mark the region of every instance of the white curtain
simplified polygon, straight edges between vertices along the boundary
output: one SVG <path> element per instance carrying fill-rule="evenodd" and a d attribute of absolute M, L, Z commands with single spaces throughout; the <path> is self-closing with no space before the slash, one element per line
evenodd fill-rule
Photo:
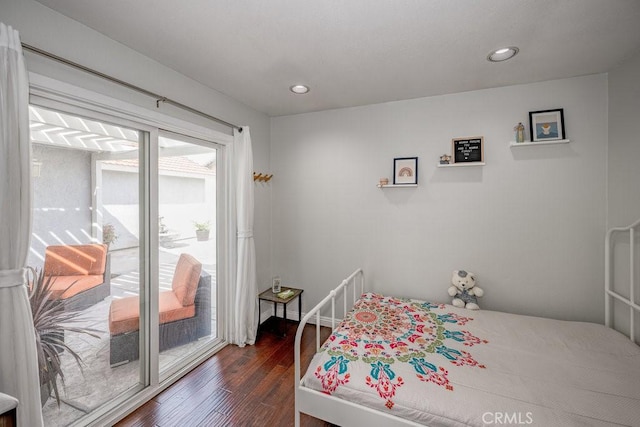
<path fill-rule="evenodd" d="M 25 283 L 24 267 L 28 253 L 31 228 L 31 180 L 28 106 L 29 84 L 18 32 L 0 22 L 0 392 L 10 395 L 18 399 L 17 421 L 20 426 L 43 426 L 34 326 Z"/>
<path fill-rule="evenodd" d="M 242 346 L 255 344 L 258 319 L 258 304 L 257 300 L 258 290 L 256 272 L 256 264 L 255 245 L 253 236 L 254 206 L 253 155 L 249 127 L 244 126 L 241 130 L 234 129 L 234 160 L 236 192 L 237 244 L 237 256 L 236 285 L 233 290 L 234 300 L 232 311 L 232 326 L 230 342 Z"/>

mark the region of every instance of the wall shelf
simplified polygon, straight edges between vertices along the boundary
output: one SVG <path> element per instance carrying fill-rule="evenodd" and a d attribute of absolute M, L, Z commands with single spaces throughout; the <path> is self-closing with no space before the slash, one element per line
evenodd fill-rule
<path fill-rule="evenodd" d="M 543 145 L 548 145 L 563 144 L 568 143 L 571 141 L 568 139 L 563 139 L 563 140 L 541 141 L 533 142 L 529 141 L 518 143 L 514 141 L 510 141 L 509 144 L 512 147 L 528 146 Z"/>
<path fill-rule="evenodd" d="M 377 188 L 399 188 L 416 187 L 419 185 L 417 184 L 395 184 L 397 185 L 392 184 L 380 185 L 382 184 L 377 184 Z"/>
<path fill-rule="evenodd" d="M 442 164 L 437 164 L 437 167 L 440 168 L 461 167 L 481 166 L 485 166 L 485 162 L 461 162 L 463 163 Z"/>

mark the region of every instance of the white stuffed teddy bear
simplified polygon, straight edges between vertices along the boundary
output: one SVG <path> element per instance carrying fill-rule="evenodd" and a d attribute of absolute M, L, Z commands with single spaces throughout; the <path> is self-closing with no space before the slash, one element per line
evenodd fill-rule
<path fill-rule="evenodd" d="M 453 297 L 452 304 L 457 307 L 470 309 L 473 310 L 479 310 L 480 308 L 477 303 L 477 297 L 483 297 L 484 292 L 480 287 L 475 286 L 476 282 L 475 276 L 473 273 L 462 270 L 453 270 L 452 285 L 448 290 L 449 295 Z"/>

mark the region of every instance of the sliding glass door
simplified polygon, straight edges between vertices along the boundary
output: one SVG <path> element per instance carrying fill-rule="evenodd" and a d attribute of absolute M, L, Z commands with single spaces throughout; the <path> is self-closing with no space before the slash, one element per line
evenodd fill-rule
<path fill-rule="evenodd" d="M 30 110 L 30 124 L 32 148 L 33 223 L 28 265 L 36 269 L 45 279 L 42 283 L 48 290 L 37 303 L 46 308 L 39 319 L 38 344 L 42 349 L 51 348 L 54 354 L 40 360 L 44 420 L 47 425 L 64 425 L 88 415 L 105 403 L 125 393 L 142 389 L 145 384 L 139 361 L 139 348 L 134 349 L 135 358 L 128 358 L 126 362 L 113 359 L 120 345 L 113 339 L 140 329 L 137 318 L 127 318 L 129 325 L 125 331 L 118 313 L 114 314 L 114 304 L 139 297 L 147 261 L 142 257 L 140 169 L 140 160 L 149 134 L 143 130 L 31 105 Z M 50 383 L 45 367 L 57 365 L 56 360 L 60 363 Z"/>
<path fill-rule="evenodd" d="M 40 330 L 40 341 L 51 344 L 60 366 L 52 386 L 42 388 L 45 425 L 83 424 L 122 404 L 147 387 L 155 387 L 219 342 L 217 310 L 218 280 L 217 257 L 221 241 L 218 237 L 220 194 L 217 165 L 222 149 L 212 142 L 166 132 L 154 127 L 74 107 L 61 110 L 30 105 L 34 202 L 32 243 L 28 263 L 53 284 L 48 304 L 63 319 L 57 330 Z"/>
<path fill-rule="evenodd" d="M 174 134 L 162 133 L 159 139 L 157 164 L 159 224 L 158 267 L 158 284 L 160 371 L 164 373 L 181 366 L 181 362 L 188 359 L 207 343 L 216 338 L 216 280 L 217 232 L 217 149 L 203 141 Z"/>

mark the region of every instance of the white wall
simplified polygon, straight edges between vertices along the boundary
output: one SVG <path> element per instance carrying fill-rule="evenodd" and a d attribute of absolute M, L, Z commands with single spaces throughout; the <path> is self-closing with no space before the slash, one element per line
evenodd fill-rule
<path fill-rule="evenodd" d="M 608 73 L 609 113 L 608 181 L 607 220 L 609 227 L 626 226 L 640 218 L 640 123 L 640 53 Z M 629 297 L 629 241 L 627 235 L 618 235 L 614 237 L 616 243 L 614 249 L 616 260 L 612 282 L 615 290 L 625 296 Z M 628 310 L 616 301 L 614 308 L 616 326 L 627 332 L 629 323 Z M 636 261 L 635 295 L 640 295 L 640 261 Z M 640 315 L 636 315 L 636 339 L 640 339 Z M 640 239 L 636 233 L 636 254 L 640 253 Z"/>
<path fill-rule="evenodd" d="M 115 77 L 177 101 L 237 125 L 249 125 L 251 129 L 255 167 L 257 171 L 269 172 L 270 126 L 268 117 L 221 93 L 206 87 L 142 55 L 111 39 L 32 0 L 3 0 L 0 4 L 0 20 L 18 30 L 23 42 Z M 152 109 L 156 108 L 154 100 L 98 78 L 27 52 L 25 54 L 29 71 L 47 76 Z M 270 186 L 256 188 L 255 236 L 258 267 L 258 278 L 261 283 L 268 283 L 270 279 L 270 199 Z M 228 128 L 170 106 L 162 105 L 161 112 L 224 132 L 230 133 Z"/>
<path fill-rule="evenodd" d="M 640 54 L 609 72 L 608 79 L 609 101 L 609 113 L 608 117 L 609 127 L 608 176 L 608 226 L 625 226 L 640 218 L 640 192 L 638 188 L 640 179 Z"/>
<path fill-rule="evenodd" d="M 273 189 L 273 273 L 281 275 L 284 283 L 305 288 L 305 310 L 315 303 L 356 267 L 364 267 L 369 285 L 376 291 L 439 301 L 450 301 L 447 293 L 452 269 L 464 269 L 475 272 L 487 294 L 480 301 L 482 308 L 574 320 L 602 321 L 603 239 L 605 224 L 607 113 L 607 75 L 591 76 L 275 118 L 271 122 Z M 572 142 L 564 145 L 509 148 L 515 123 L 528 123 L 528 111 L 564 107 L 567 133 Z M 451 138 L 484 135 L 486 167 L 436 168 L 439 156 L 450 151 Z M 393 157 L 419 156 L 419 188 L 377 189 L 378 178 L 392 176 Z"/>

